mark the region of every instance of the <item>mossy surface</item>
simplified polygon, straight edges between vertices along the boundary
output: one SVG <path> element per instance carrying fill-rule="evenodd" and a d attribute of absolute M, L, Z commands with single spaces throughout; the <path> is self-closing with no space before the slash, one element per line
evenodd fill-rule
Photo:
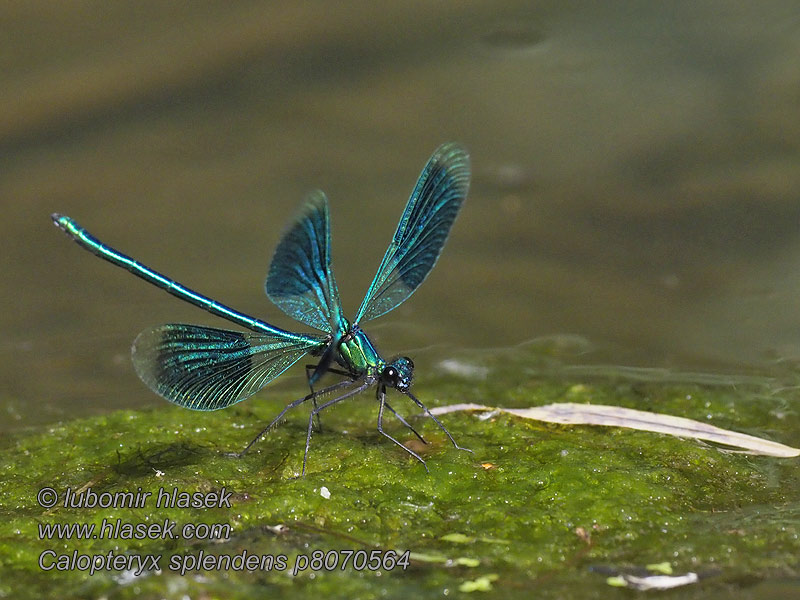
<path fill-rule="evenodd" d="M 684 597 L 723 596 L 753 585 L 800 576 L 800 461 L 729 454 L 696 441 L 616 428 L 559 426 L 502 415 L 484 419 L 465 413 L 444 414 L 443 421 L 459 443 L 475 454 L 455 450 L 431 420 L 412 418 L 411 422 L 430 443 L 424 446 L 392 418 L 386 430 L 426 458 L 430 472 L 375 430 L 376 403 L 368 393 L 324 415 L 323 432 L 313 435 L 306 477 L 300 478 L 308 412 L 299 410 L 241 460 L 224 453 L 239 450 L 292 395 L 272 393 L 216 413 L 197 413 L 170 406 L 147 411 L 124 411 L 63 423 L 5 440 L 0 464 L 0 597 L 208 598 L 305 597 L 310 593 L 333 597 L 466 597 L 490 589 L 493 597 L 512 597 L 535 590 L 538 598 L 598 598 L 630 596 L 630 591 L 609 587 L 597 567 L 637 567 L 667 561 L 676 573 L 695 571 L 708 578 L 682 592 Z M 543 363 L 524 349 L 461 361 L 461 376 L 435 369 L 415 384 L 416 394 L 431 406 L 464 402 L 521 407 L 562 401 L 617 405 L 689 417 L 797 446 L 800 442 L 797 390 L 764 384 L 711 385 L 634 381 L 612 373 L 588 377 L 544 375 Z M 315 550 L 411 551 L 407 568 L 356 569 L 352 562 L 343 570 L 291 573 L 286 570 L 191 570 L 182 576 L 171 567 L 174 555 L 285 556 L 288 570 Z M 231 525 L 226 539 L 39 539 L 44 524 L 94 524 L 98 532 L 104 520 L 131 524 L 176 522 L 175 534 L 186 523 Z M 160 572 L 101 571 L 91 576 L 81 571 L 41 570 L 39 560 L 48 548 L 59 555 L 160 555 Z M 66 488 L 97 493 L 152 492 L 140 508 L 63 507 Z M 157 507 L 158 489 L 194 493 L 230 491 L 230 508 Z M 48 510 L 37 504 L 37 492 L 46 486 L 57 491 L 60 503 Z M 408 415 L 402 402 L 393 395 L 395 408 Z M 44 563 L 51 566 L 57 558 L 48 553 Z"/>

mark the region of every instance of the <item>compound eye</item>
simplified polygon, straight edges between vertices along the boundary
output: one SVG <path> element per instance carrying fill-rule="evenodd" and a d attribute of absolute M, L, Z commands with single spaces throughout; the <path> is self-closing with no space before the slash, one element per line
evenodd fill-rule
<path fill-rule="evenodd" d="M 390 385 L 395 386 L 399 379 L 399 374 L 397 370 L 392 366 L 388 366 L 383 370 L 382 377 L 385 382 Z"/>

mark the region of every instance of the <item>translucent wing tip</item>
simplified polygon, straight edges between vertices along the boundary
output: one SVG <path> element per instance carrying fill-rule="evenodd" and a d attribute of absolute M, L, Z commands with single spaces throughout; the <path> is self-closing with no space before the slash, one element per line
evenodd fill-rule
<path fill-rule="evenodd" d="M 300 212 L 305 212 L 305 211 L 309 205 L 316 207 L 319 207 L 318 210 L 327 205 L 328 201 L 325 192 L 318 188 L 312 190 L 305 194 L 303 206 Z"/>
<path fill-rule="evenodd" d="M 460 143 L 451 141 L 441 145 L 434 151 L 428 164 L 440 164 L 451 173 L 458 178 L 463 178 L 468 186 L 470 174 L 470 158 L 469 153 L 465 147 Z"/>
<path fill-rule="evenodd" d="M 468 163 L 469 158 L 469 154 L 464 145 L 456 141 L 450 141 L 442 144 L 435 150 L 432 156 L 435 157 L 441 155 L 459 155 L 464 157 Z"/>
<path fill-rule="evenodd" d="M 434 172 L 447 173 L 448 185 L 459 198 L 461 203 L 466 198 L 469 189 L 471 174 L 470 156 L 465 147 L 458 142 L 451 141 L 441 145 L 435 150 L 422 173 L 421 178 Z M 414 192 L 423 192 L 418 187 Z"/>

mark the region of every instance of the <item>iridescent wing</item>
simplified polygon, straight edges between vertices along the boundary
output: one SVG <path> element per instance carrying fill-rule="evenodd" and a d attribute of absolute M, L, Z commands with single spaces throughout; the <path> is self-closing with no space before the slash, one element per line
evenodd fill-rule
<path fill-rule="evenodd" d="M 218 410 L 234 404 L 254 394 L 289 367 L 310 350 L 325 347 L 325 337 L 288 333 L 283 335 L 225 330 L 185 324 L 167 324 L 143 331 L 135 340 L 132 349 L 132 357 L 135 369 L 142 381 L 155 392 L 173 403 L 194 410 Z"/>
<path fill-rule="evenodd" d="M 340 301 L 338 290 L 331 268 L 330 245 L 330 223 L 327 198 L 322 191 L 317 190 L 308 196 L 298 215 L 284 234 L 275 252 L 265 285 L 266 293 L 272 301 L 288 315 L 319 330 L 332 333 L 332 324 L 340 324 L 342 320 Z"/>
<path fill-rule="evenodd" d="M 431 157 L 423 170 L 411 195 L 393 238 L 353 323 L 376 318 L 395 308 L 409 297 L 425 279 L 435 264 L 446 241 L 451 227 L 468 192 L 470 173 L 469 157 L 465 149 L 456 143 L 448 143 L 439 147 Z"/>

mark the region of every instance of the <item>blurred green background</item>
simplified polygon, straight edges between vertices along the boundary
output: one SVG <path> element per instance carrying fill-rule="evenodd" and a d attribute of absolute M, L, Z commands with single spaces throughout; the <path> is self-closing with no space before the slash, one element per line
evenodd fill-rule
<path fill-rule="evenodd" d="M 38 2 L 5 4 L 0 11 L 0 157 L 1 381 L 6 430 L 119 407 L 134 408 L 161 403 L 135 379 L 128 356 L 131 341 L 143 328 L 166 321 L 225 325 L 79 250 L 51 225 L 54 210 L 71 216 L 104 241 L 209 296 L 285 328 L 296 326 L 265 299 L 263 285 L 273 248 L 306 191 L 322 187 L 331 199 L 334 265 L 345 308 L 352 315 L 371 279 L 420 170 L 437 144 L 455 139 L 470 148 L 474 172 L 471 193 L 438 266 L 413 299 L 368 328 L 383 354 L 408 353 L 427 371 L 457 348 L 505 348 L 543 336 L 575 347 L 578 362 L 767 374 L 781 372 L 800 355 L 800 167 L 800 6 L 795 2 L 467 2 L 162 3 Z M 300 370 L 277 385 L 302 387 Z"/>

